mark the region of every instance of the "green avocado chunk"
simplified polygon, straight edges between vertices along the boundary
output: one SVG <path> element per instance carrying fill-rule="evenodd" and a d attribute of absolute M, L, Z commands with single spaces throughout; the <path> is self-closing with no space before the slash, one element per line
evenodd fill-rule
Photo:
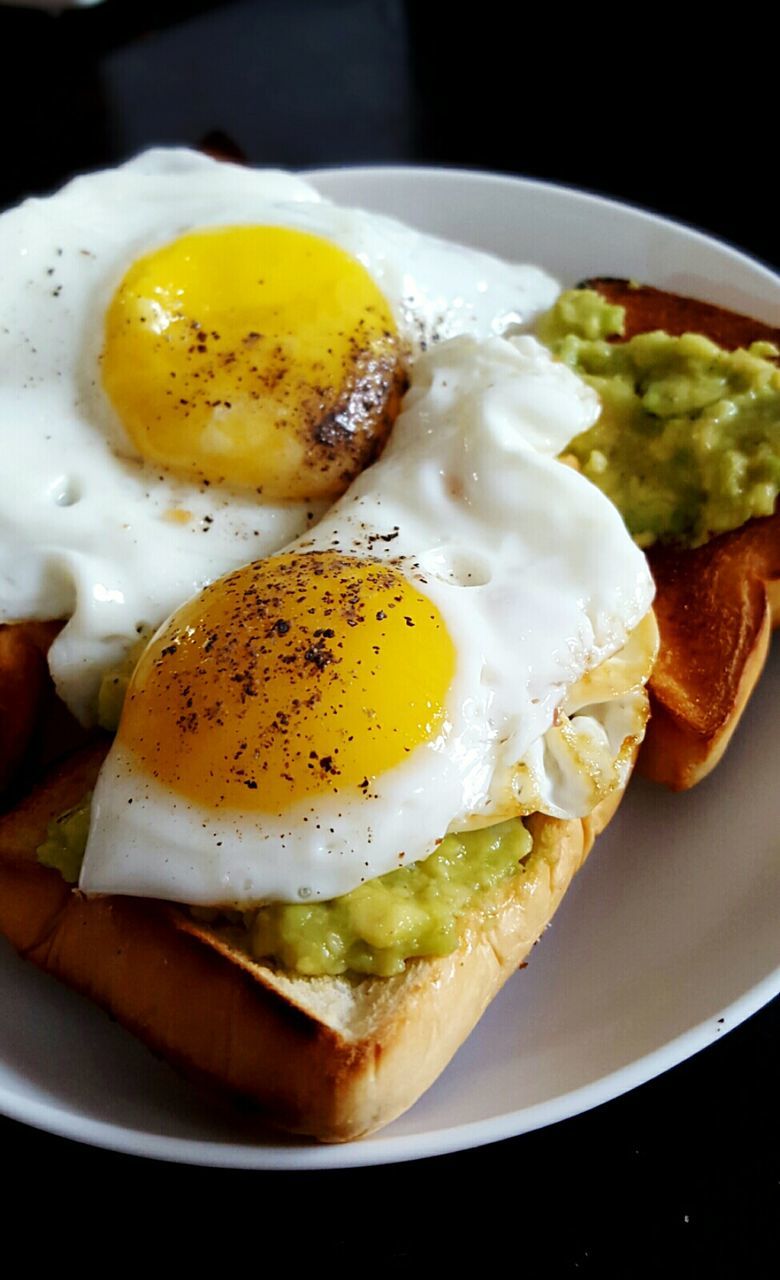
<path fill-rule="evenodd" d="M 268 905 L 257 911 L 250 927 L 250 947 L 256 958 L 271 957 L 301 974 L 339 974 L 347 971 L 388 976 L 401 972 L 408 958 L 450 954 L 459 943 L 458 917 L 518 870 L 531 851 L 532 838 L 519 818 L 476 831 L 447 836 L 427 859 L 365 882 L 349 893 L 331 901 Z"/>
<path fill-rule="evenodd" d="M 624 332 L 624 308 L 607 303 L 595 290 L 565 291 L 538 323 L 538 338 L 597 391 L 603 407 L 594 427 L 574 438 L 564 452 L 576 458 L 583 473 L 617 505 L 634 540 L 646 547 L 658 540 L 696 546 L 717 534 L 740 526 L 751 517 L 771 515 L 780 486 L 780 369 L 769 359 L 779 352 L 770 342 L 755 342 L 747 349 L 727 351 L 700 334 L 688 333 L 676 338 L 662 331 L 639 334 L 624 343 L 607 340 Z"/>
<path fill-rule="evenodd" d="M 118 730 L 127 689 L 136 666 L 149 640 L 149 633 L 145 630 L 134 643 L 120 662 L 103 676 L 98 693 L 98 723 L 101 728 L 113 733 Z"/>
<path fill-rule="evenodd" d="M 401 972 L 408 958 L 450 954 L 459 941 L 458 917 L 477 903 L 489 911 L 491 893 L 511 876 L 519 872 L 532 850 L 532 837 L 519 818 L 476 831 L 446 836 L 427 859 L 368 881 L 346 895 L 327 901 L 269 904 L 241 913 L 213 909 L 193 911 L 197 917 L 219 923 L 222 918 L 243 923 L 243 943 L 257 959 L 272 959 L 303 975 L 355 973 L 388 976 Z M 46 865 L 57 869 L 69 883 L 77 883 L 87 841 L 91 795 L 48 825 L 47 838 L 38 848 L 38 859 Z"/>
<path fill-rule="evenodd" d="M 89 830 L 92 792 L 88 792 L 78 804 L 48 824 L 46 840 L 36 849 L 38 860 L 44 865 L 57 870 L 68 883 L 76 884 L 79 878 Z"/>

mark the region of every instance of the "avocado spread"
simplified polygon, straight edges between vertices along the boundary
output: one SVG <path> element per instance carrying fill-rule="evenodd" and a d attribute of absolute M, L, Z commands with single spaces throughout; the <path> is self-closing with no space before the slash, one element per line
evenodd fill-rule
<path fill-rule="evenodd" d="M 250 911 L 227 913 L 231 922 L 241 924 L 241 941 L 256 958 L 270 958 L 303 975 L 353 973 L 388 976 L 402 972 L 407 958 L 449 954 L 458 945 L 458 917 L 479 900 L 482 909 L 490 909 L 492 892 L 519 869 L 532 850 L 532 837 L 519 818 L 469 833 L 446 836 L 428 859 L 391 872 L 331 901 L 266 905 Z M 38 848 L 39 861 L 57 869 L 71 884 L 77 882 L 88 835 L 90 796 L 49 825 L 46 841 Z M 226 914 L 213 910 L 196 912 L 197 917 L 218 921 Z"/>
<path fill-rule="evenodd" d="M 98 706 L 97 715 L 99 727 L 115 733 L 118 728 L 127 689 L 134 670 L 148 642 L 151 633 L 144 630 L 116 667 L 108 671 L 102 678 L 98 693 Z"/>
<path fill-rule="evenodd" d="M 700 334 L 688 333 L 676 338 L 662 331 L 639 334 L 624 342 L 607 341 L 624 333 L 624 308 L 610 304 L 593 290 L 565 291 L 539 322 L 538 335 L 556 356 L 593 386 L 602 401 L 602 412 L 594 426 L 571 441 L 565 452 L 575 457 L 583 473 L 617 505 L 634 540 L 646 547 L 658 540 L 697 546 L 712 536 L 740 526 L 751 517 L 771 515 L 780 486 L 780 369 L 770 361 L 780 353 L 770 342 L 755 342 L 747 349 L 727 351 Z"/>
<path fill-rule="evenodd" d="M 368 881 L 347 894 L 327 902 L 270 905 L 256 911 L 250 932 L 252 952 L 259 958 L 269 956 L 302 974 L 335 974 L 350 971 L 388 976 L 401 972 L 407 959 L 418 956 L 447 955 L 458 945 L 458 917 L 481 895 L 487 894 L 518 869 L 531 850 L 531 835 L 518 818 L 488 828 L 446 837 L 427 859 Z"/>
<path fill-rule="evenodd" d="M 78 882 L 89 831 L 91 800 L 92 793 L 88 792 L 78 804 L 48 824 L 46 840 L 37 848 L 37 859 L 44 865 L 57 870 L 68 883 L 76 884 Z"/>

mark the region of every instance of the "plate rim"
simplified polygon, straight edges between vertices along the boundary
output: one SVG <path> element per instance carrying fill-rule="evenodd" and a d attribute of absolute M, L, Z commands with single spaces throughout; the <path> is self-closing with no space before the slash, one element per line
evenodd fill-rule
<path fill-rule="evenodd" d="M 530 191 L 570 196 L 576 200 L 584 199 L 602 208 L 630 212 L 649 222 L 661 223 L 678 231 L 682 231 L 704 244 L 713 245 L 754 268 L 759 269 L 771 283 L 780 284 L 780 269 L 753 254 L 737 242 L 717 235 L 698 225 L 639 204 L 584 187 L 487 169 L 448 165 L 439 166 L 428 164 L 398 164 L 390 162 L 384 164 L 350 164 L 309 167 L 293 170 L 297 175 L 315 184 L 321 178 L 329 178 L 335 174 L 344 174 L 359 177 L 387 176 L 393 178 L 420 175 L 435 177 L 477 179 L 491 183 L 500 182 L 514 188 L 523 187 Z"/>
<path fill-rule="evenodd" d="M 521 1135 L 575 1116 L 629 1092 L 693 1056 L 753 1015 L 780 993 L 780 963 L 775 969 L 722 1009 L 647 1054 L 591 1082 L 540 1103 L 484 1119 L 434 1128 L 423 1134 L 392 1134 L 392 1126 L 364 1139 L 340 1145 L 325 1145 L 296 1139 L 247 1144 L 151 1133 L 110 1122 L 81 1117 L 51 1103 L 26 1098 L 0 1081 L 0 1112 L 12 1121 L 89 1146 L 133 1156 L 201 1166 L 275 1171 L 356 1168 L 449 1155 Z M 584 200 L 596 208 L 628 211 L 647 222 L 688 236 L 723 253 L 764 276 L 768 282 L 780 291 L 780 273 L 741 247 L 693 225 L 639 205 L 572 185 L 472 167 L 401 164 L 361 164 L 307 167 L 293 171 L 314 184 L 337 175 L 357 179 L 407 179 L 414 177 L 504 184 L 508 188 Z"/>
<path fill-rule="evenodd" d="M 112 1123 L 73 1117 L 62 1108 L 39 1102 L 31 1102 L 26 1116 L 23 1108 L 5 1108 L 5 1089 L 0 1085 L 0 1109 L 6 1118 L 49 1134 L 98 1149 L 175 1164 L 272 1172 L 293 1171 L 325 1171 L 341 1168 L 360 1168 L 414 1161 L 450 1155 L 518 1137 L 578 1116 L 633 1091 L 709 1047 L 780 995 L 780 966 L 730 1005 L 646 1055 L 586 1085 L 560 1095 L 553 1100 L 481 1120 L 433 1130 L 423 1135 L 392 1135 L 391 1126 L 365 1138 L 341 1144 L 320 1144 L 305 1140 L 274 1143 L 245 1144 L 148 1134 Z M 631 1081 L 616 1089 L 612 1086 L 630 1075 Z"/>

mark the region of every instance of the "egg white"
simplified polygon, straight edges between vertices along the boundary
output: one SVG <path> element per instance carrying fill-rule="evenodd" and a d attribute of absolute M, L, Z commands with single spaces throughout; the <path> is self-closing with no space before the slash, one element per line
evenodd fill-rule
<path fill-rule="evenodd" d="M 434 739 L 413 751 L 403 764 L 373 779 L 367 794 L 340 793 L 307 800 L 277 816 L 208 810 L 168 792 L 138 769 L 119 736 L 99 778 L 81 886 L 87 892 L 119 892 L 206 904 L 330 898 L 345 893 L 362 881 L 426 856 L 447 831 L 496 821 L 525 809 L 516 778 L 565 815 L 567 804 L 587 804 L 575 756 L 547 757 L 539 747 L 576 682 L 620 650 L 652 604 L 653 586 L 644 556 L 630 539 L 614 506 L 582 476 L 555 459 L 570 437 L 591 425 L 599 409 L 595 394 L 530 337 L 485 340 L 462 337 L 443 344 L 419 360 L 405 405 L 383 457 L 361 475 L 314 530 L 289 548 L 368 557 L 393 564 L 437 606 L 456 649 L 456 671 L 446 702 L 446 721 Z M 581 732 L 601 754 L 615 755 L 639 712 L 636 694 L 603 717 L 592 704 Z M 415 689 L 415 634 L 411 631 L 407 681 Z"/>
<path fill-rule="evenodd" d="M 93 720 L 101 677 L 119 662 L 140 631 L 155 627 L 175 606 L 221 573 L 284 546 L 323 512 L 322 503 L 260 503 L 255 496 L 188 483 L 137 457 L 103 391 L 98 371 L 105 311 L 120 280 L 134 259 L 194 228 L 256 222 L 296 227 L 330 239 L 360 259 L 388 298 L 401 333 L 415 353 L 434 341 L 465 332 L 484 337 L 520 325 L 551 304 L 559 287 L 538 268 L 517 266 L 421 234 L 386 217 L 334 207 L 298 176 L 225 164 L 187 150 L 153 150 L 118 168 L 79 177 L 49 199 L 31 199 L 0 217 L 0 439 L 4 453 L 0 477 L 0 621 L 58 618 L 69 620 L 50 650 L 50 666 L 59 694 L 84 723 Z M 176 523 L 175 511 L 191 513 L 187 524 Z"/>

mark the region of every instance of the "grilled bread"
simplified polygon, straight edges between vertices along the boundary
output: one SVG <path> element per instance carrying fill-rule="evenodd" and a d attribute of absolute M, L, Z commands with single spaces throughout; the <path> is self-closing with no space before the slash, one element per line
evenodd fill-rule
<path fill-rule="evenodd" d="M 0 625 L 0 809 L 9 806 L 26 785 L 38 778 L 47 767 L 96 736 L 82 728 L 57 696 L 49 674 L 46 657 L 48 649 L 62 624 L 58 622 L 29 622 Z"/>
<path fill-rule="evenodd" d="M 105 749 L 92 746 L 72 756 L 0 820 L 0 929 L 24 957 L 93 999 L 150 1046 L 190 1076 L 255 1105 L 274 1125 L 326 1141 L 344 1141 L 372 1132 L 407 1109 L 436 1078 L 504 982 L 518 968 L 552 916 L 572 878 L 619 803 L 622 792 L 612 792 L 587 819 L 563 821 L 536 815 L 530 820 L 535 843 L 523 870 L 490 899 L 489 909 L 474 910 L 462 920 L 460 945 L 449 957 L 409 961 L 402 975 L 389 978 L 302 978 L 253 960 L 240 944 L 233 926 L 207 926 L 194 920 L 186 908 L 155 901 L 113 897 L 87 898 L 37 861 L 36 851 L 51 820 L 79 800 L 94 782 Z"/>
<path fill-rule="evenodd" d="M 647 553 L 657 588 L 655 607 L 662 644 L 650 683 L 651 720 L 639 758 L 638 771 L 675 789 L 688 789 L 707 775 L 718 763 L 736 727 L 763 668 L 772 628 L 780 624 L 780 511 L 769 518 L 751 519 L 739 529 L 726 533 L 695 549 L 655 546 Z M 689 331 L 701 333 L 729 350 L 761 340 L 780 345 L 780 330 L 720 307 L 623 280 L 600 278 L 582 282 L 625 310 L 625 332 L 621 340 L 660 328 L 676 336 Z"/>

